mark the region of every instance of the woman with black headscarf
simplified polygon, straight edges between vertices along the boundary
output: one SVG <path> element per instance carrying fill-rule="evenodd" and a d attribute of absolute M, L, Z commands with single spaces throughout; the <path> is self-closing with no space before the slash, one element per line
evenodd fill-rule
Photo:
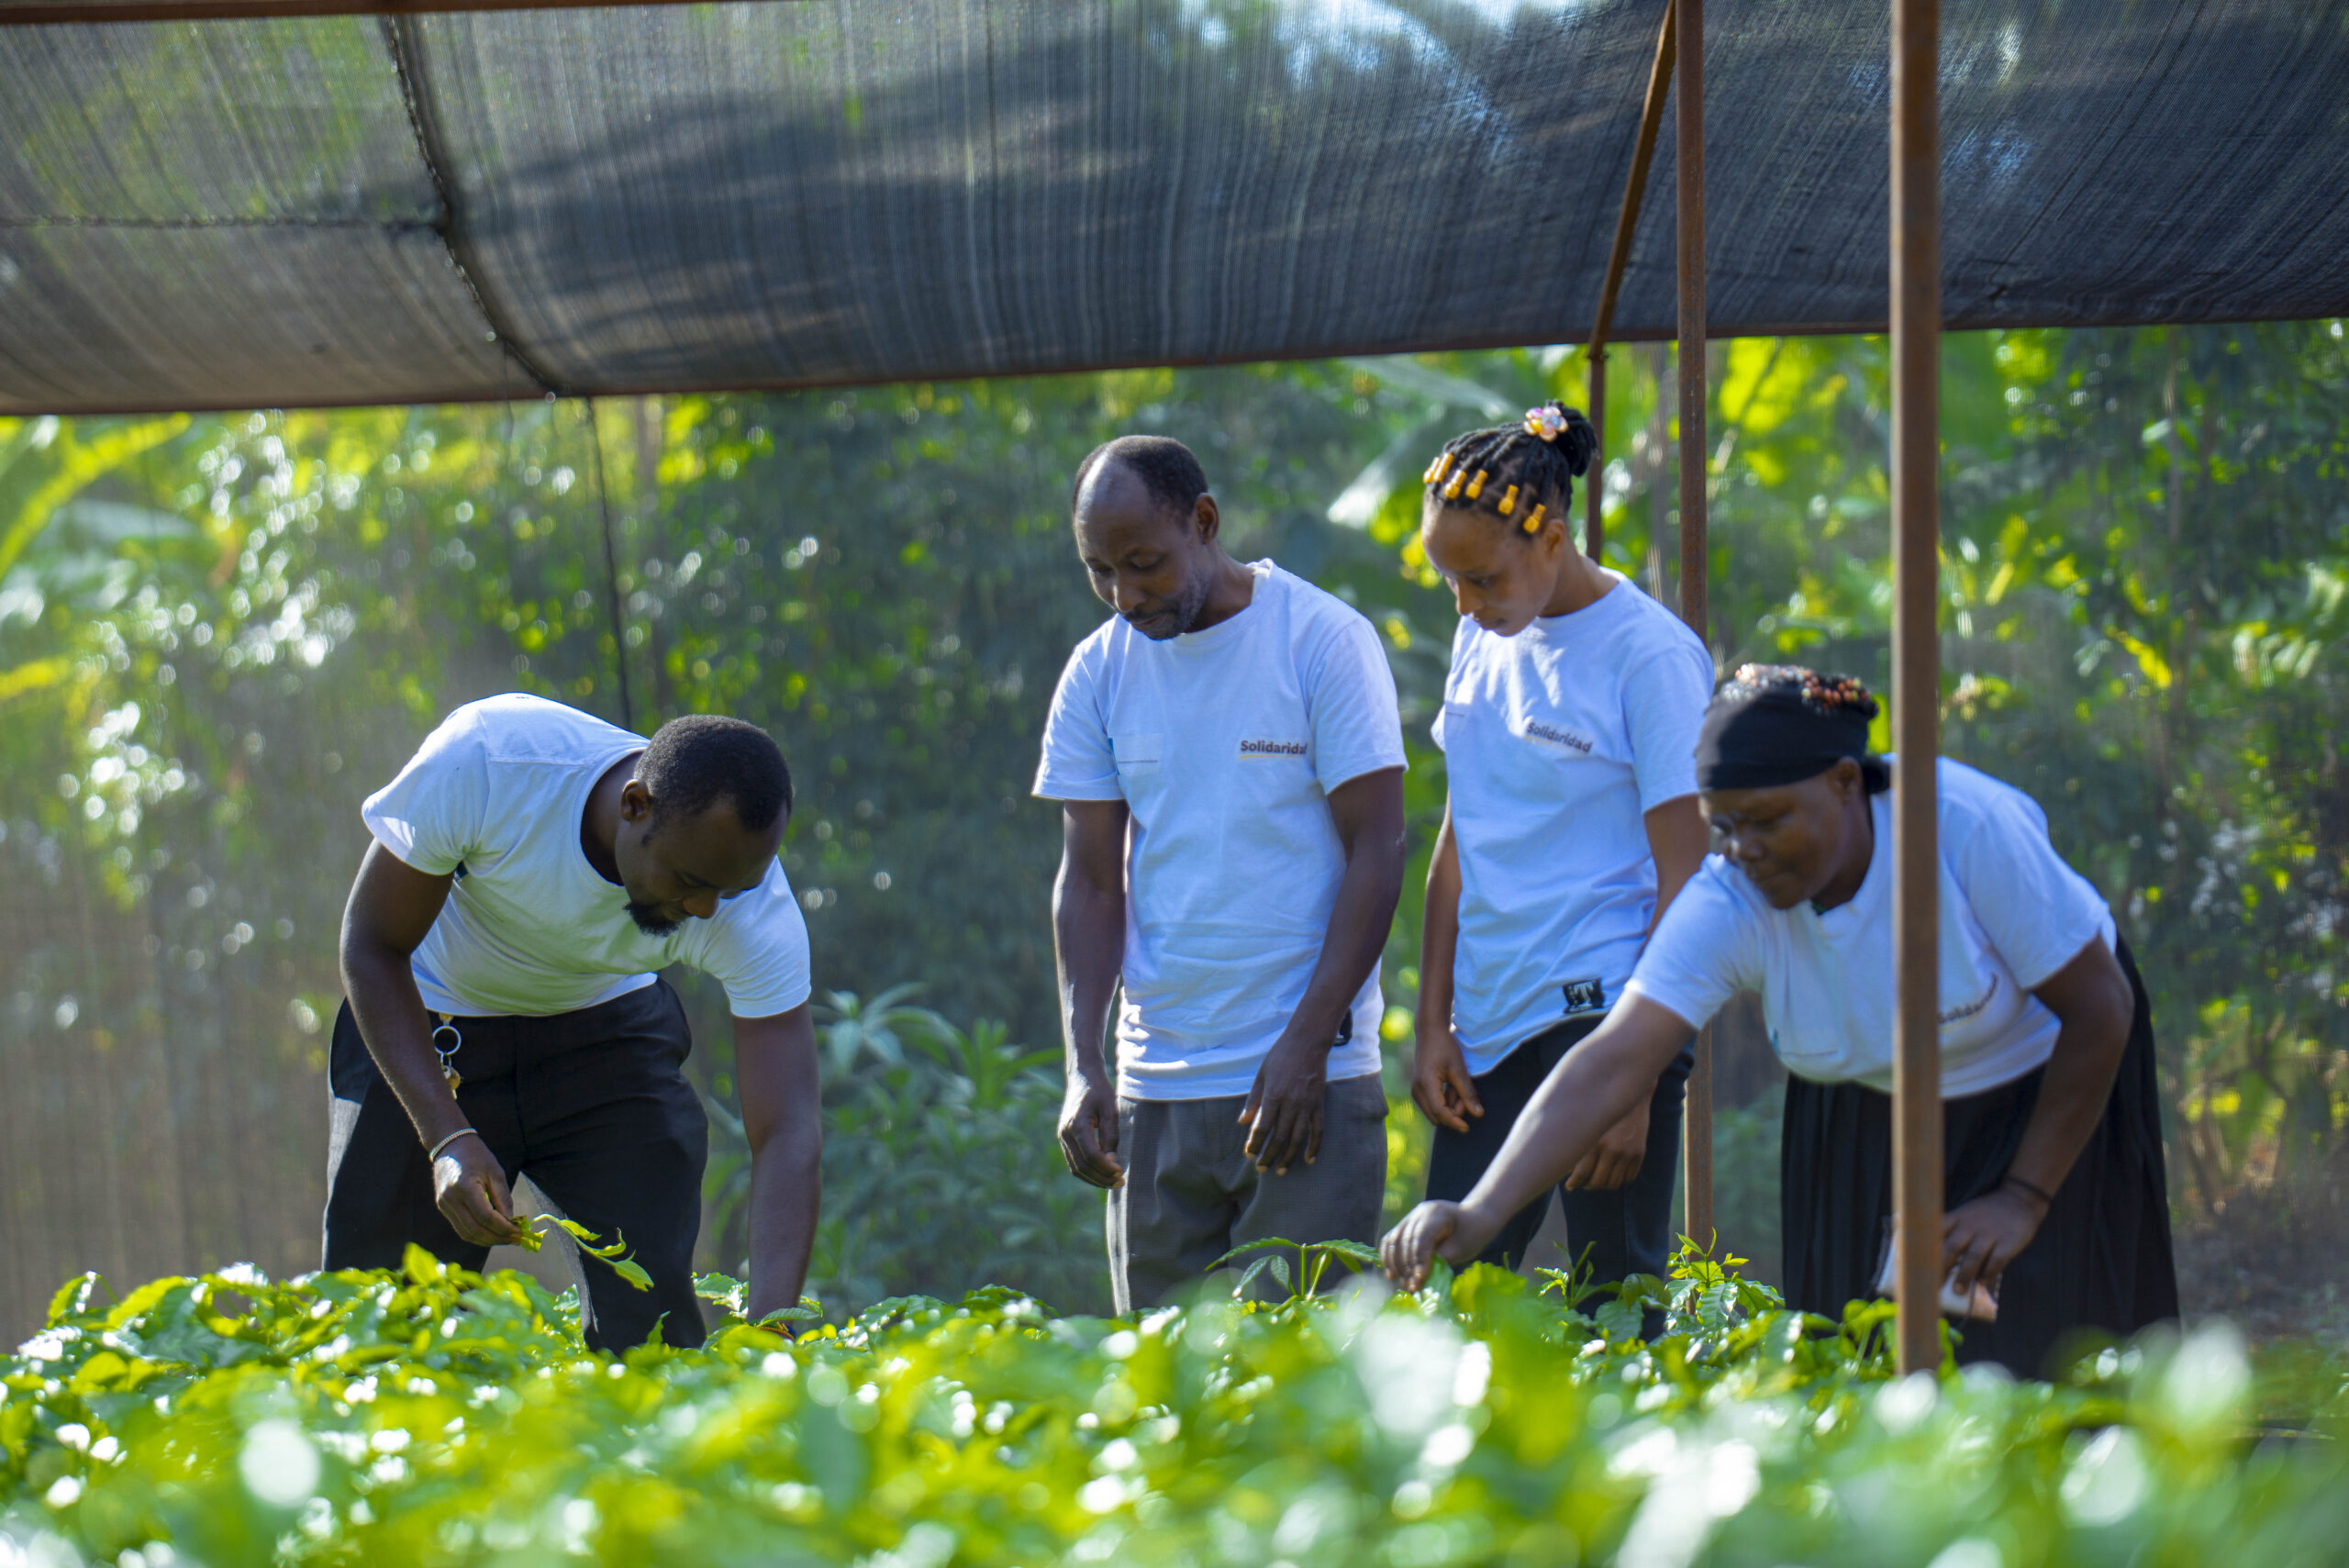
<path fill-rule="evenodd" d="M 1462 1204 L 1423 1203 L 1385 1239 L 1387 1273 L 1415 1288 L 1433 1258 L 1472 1259 L 1506 1217 L 1575 1166 L 1704 1022 L 1739 988 L 1760 991 L 1775 1047 L 1790 1070 L 1781 1155 L 1786 1292 L 1790 1306 L 1838 1317 L 1846 1300 L 1876 1293 L 1891 1221 L 1891 759 L 1869 755 L 1865 738 L 1876 703 L 1858 683 L 1798 668 L 1745 666 L 1713 700 L 1698 744 L 1699 798 L 1719 848 L 1661 921 L 1617 1009 L 1551 1074 L 1481 1182 Z M 2038 1375 L 2077 1330 L 2124 1335 L 2177 1313 L 2146 992 L 2100 895 L 2054 851 L 2043 814 L 2027 795 L 1960 762 L 1939 760 L 1941 1043 L 1948 1299 L 1969 1304 L 1958 1357 Z"/>

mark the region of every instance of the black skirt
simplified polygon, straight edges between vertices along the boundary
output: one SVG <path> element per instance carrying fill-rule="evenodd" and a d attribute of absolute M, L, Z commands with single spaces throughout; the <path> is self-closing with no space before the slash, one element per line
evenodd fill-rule
<path fill-rule="evenodd" d="M 2032 1244 L 2004 1271 L 1996 1322 L 1957 1321 L 1959 1362 L 1997 1362 L 2021 1375 L 2049 1375 L 2088 1336 L 2122 1337 L 2178 1314 L 2150 1009 L 2145 988 L 2124 941 L 2117 953 L 2134 993 L 2134 1012 L 2126 1046 L 2103 1117 L 2060 1189 Z M 1820 1083 L 1794 1076 L 1787 1083 L 1781 1157 L 1786 1294 L 1790 1306 L 1839 1319 L 1848 1300 L 1874 1296 L 1892 1210 L 1891 1099 L 1880 1091 L 1854 1083 Z M 1995 1089 L 1943 1102 L 1945 1204 L 1952 1208 L 1999 1186 L 2022 1139 L 2044 1076 L 2043 1068 Z"/>

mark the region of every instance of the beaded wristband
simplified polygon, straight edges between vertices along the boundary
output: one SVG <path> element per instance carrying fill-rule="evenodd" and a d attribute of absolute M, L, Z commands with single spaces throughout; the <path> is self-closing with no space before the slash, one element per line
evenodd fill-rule
<path fill-rule="evenodd" d="M 2009 1173 L 2004 1179 L 2006 1183 L 2019 1187 L 2035 1196 L 2045 1206 L 2051 1207 L 2054 1201 L 2054 1195 L 2033 1183 Z"/>
<path fill-rule="evenodd" d="M 474 1129 L 466 1126 L 449 1135 L 431 1147 L 428 1154 L 428 1162 L 436 1161 L 448 1147 L 460 1139 L 466 1136 L 480 1136 Z"/>

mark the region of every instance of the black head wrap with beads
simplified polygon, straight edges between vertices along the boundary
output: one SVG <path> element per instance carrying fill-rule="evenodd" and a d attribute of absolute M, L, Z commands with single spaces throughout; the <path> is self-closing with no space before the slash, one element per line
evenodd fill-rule
<path fill-rule="evenodd" d="M 1816 777 L 1847 757 L 1859 762 L 1871 794 L 1887 786 L 1889 775 L 1886 764 L 1868 751 L 1869 725 L 1879 710 L 1876 699 L 1859 681 L 1800 667 L 1746 664 L 1715 695 L 1702 723 L 1696 756 L 1698 786 L 1705 790 L 1772 788 Z"/>

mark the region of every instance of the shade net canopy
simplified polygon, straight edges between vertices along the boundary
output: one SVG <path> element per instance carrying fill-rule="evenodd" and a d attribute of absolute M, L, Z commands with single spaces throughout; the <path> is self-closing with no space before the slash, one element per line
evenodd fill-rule
<path fill-rule="evenodd" d="M 51 5 L 1 0 L 0 74 L 0 410 L 39 412 L 366 403 L 816 384 L 1584 339 L 1591 328 L 1662 14 L 1662 0 L 910 0 L 55 23 Z M 1946 318 L 1953 328 L 2311 317 L 2349 310 L 2349 8 L 2292 0 L 2012 0 L 1944 7 L 1942 67 Z M 1707 17 L 1709 301 L 1715 335 L 1880 328 L 1886 317 L 1889 6 L 1720 0 Z M 1621 295 L 1617 337 L 1669 337 L 1675 325 L 1673 137 L 1667 121 Z"/>

